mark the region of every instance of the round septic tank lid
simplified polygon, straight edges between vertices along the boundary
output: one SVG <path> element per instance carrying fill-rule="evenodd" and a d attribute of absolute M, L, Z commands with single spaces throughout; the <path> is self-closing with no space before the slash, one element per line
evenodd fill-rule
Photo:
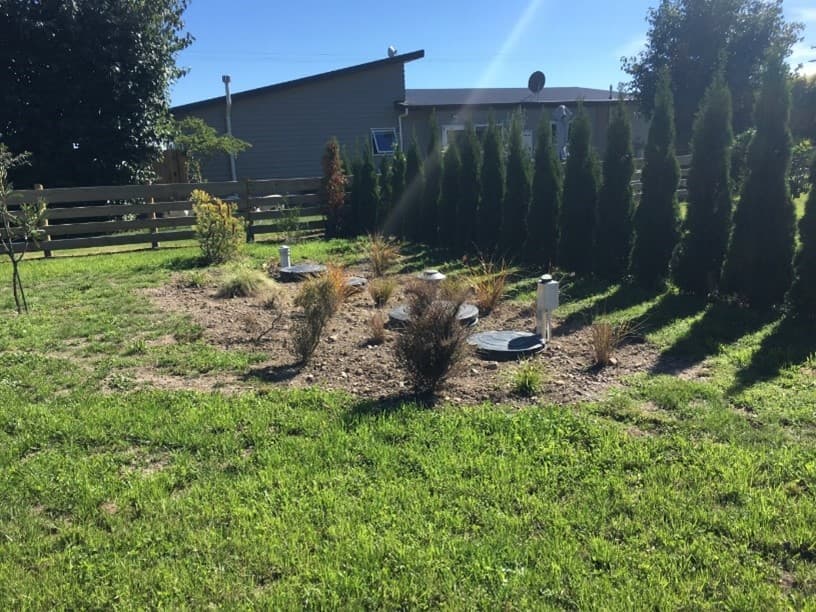
<path fill-rule="evenodd" d="M 460 305 L 457 315 L 457 319 L 464 325 L 470 326 L 475 324 L 478 320 L 479 310 L 474 304 L 464 303 Z M 389 312 L 389 318 L 393 324 L 406 324 L 410 319 L 410 311 L 408 305 L 400 305 Z"/>
<path fill-rule="evenodd" d="M 327 266 L 319 264 L 303 263 L 280 268 L 279 273 L 282 280 L 301 280 L 308 277 L 316 276 L 325 272 Z"/>
<path fill-rule="evenodd" d="M 476 347 L 478 352 L 488 355 L 494 358 L 514 358 L 532 354 L 543 349 L 545 345 L 541 337 L 534 333 L 514 331 L 487 331 L 472 335 L 468 340 L 469 344 Z"/>
<path fill-rule="evenodd" d="M 362 290 L 366 286 L 368 282 L 366 278 L 357 276 L 351 276 L 346 279 L 346 286 L 356 289 Z"/>
<path fill-rule="evenodd" d="M 419 274 L 418 277 L 423 280 L 430 281 L 441 281 L 446 279 L 446 275 L 442 273 L 435 269 L 426 269 Z"/>

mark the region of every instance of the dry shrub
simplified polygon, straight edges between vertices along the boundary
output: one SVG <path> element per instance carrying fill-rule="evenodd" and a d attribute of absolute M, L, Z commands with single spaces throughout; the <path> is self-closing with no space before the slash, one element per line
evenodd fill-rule
<path fill-rule="evenodd" d="M 253 297 L 267 293 L 272 293 L 274 289 L 274 283 L 263 272 L 247 268 L 238 268 L 226 271 L 220 280 L 216 293 L 217 297 L 225 298 L 246 297 Z"/>
<path fill-rule="evenodd" d="M 336 312 L 344 301 L 350 296 L 357 292 L 357 288 L 347 284 L 347 277 L 345 271 L 342 266 L 331 264 L 327 264 L 325 279 L 329 285 L 332 297 L 332 315 Z"/>
<path fill-rule="evenodd" d="M 475 295 L 475 302 L 482 314 L 487 314 L 494 310 L 504 294 L 511 271 L 504 261 L 496 262 L 492 260 L 480 259 L 478 264 L 472 268 L 469 273 L 470 283 Z"/>
<path fill-rule="evenodd" d="M 611 364 L 615 352 L 625 340 L 633 336 L 636 332 L 635 326 L 631 322 L 625 321 L 617 324 L 613 324 L 607 321 L 595 321 L 591 327 L 591 342 L 594 355 L 595 365 L 603 367 Z"/>
<path fill-rule="evenodd" d="M 368 245 L 367 250 L 372 272 L 377 277 L 382 276 L 400 258 L 399 245 L 393 239 L 387 238 L 379 234 L 371 234 L 368 238 Z"/>
<path fill-rule="evenodd" d="M 396 288 L 396 282 L 392 279 L 382 278 L 372 279 L 368 285 L 368 291 L 376 307 L 381 308 L 386 305 Z"/>
<path fill-rule="evenodd" d="M 429 283 L 419 283 L 412 284 L 407 290 L 411 317 L 395 344 L 395 354 L 397 362 L 404 370 L 415 393 L 421 396 L 431 396 L 460 363 L 465 353 L 467 332 L 456 318 L 462 301 L 436 300 L 436 288 Z"/>
<path fill-rule="evenodd" d="M 292 328 L 292 349 L 301 364 L 308 362 L 318 345 L 321 336 L 326 325 L 339 306 L 338 296 L 329 274 L 305 282 L 294 300 L 294 304 L 303 310 L 302 315 L 295 322 Z"/>
<path fill-rule="evenodd" d="M 369 343 L 377 345 L 384 343 L 386 338 L 386 332 L 385 328 L 386 318 L 381 312 L 375 312 L 370 320 L 369 324 L 370 332 Z"/>

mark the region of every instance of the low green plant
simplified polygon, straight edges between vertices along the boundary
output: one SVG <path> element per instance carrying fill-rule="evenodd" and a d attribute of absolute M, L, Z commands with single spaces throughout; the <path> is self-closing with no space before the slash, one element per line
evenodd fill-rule
<path fill-rule="evenodd" d="M 298 206 L 290 206 L 287 200 L 284 198 L 281 209 L 281 215 L 277 222 L 278 231 L 282 233 L 288 241 L 294 241 L 297 233 L 301 228 L 301 208 Z"/>
<path fill-rule="evenodd" d="M 201 289 L 210 283 L 212 279 L 209 273 L 204 270 L 191 270 L 180 275 L 177 282 L 178 286 L 184 288 Z"/>
<path fill-rule="evenodd" d="M 245 240 L 245 225 L 243 220 L 235 215 L 236 209 L 235 205 L 214 197 L 201 190 L 194 190 L 190 196 L 196 216 L 195 232 L 200 246 L 203 259 L 209 264 L 222 264 L 234 259 L 239 253 Z"/>
<path fill-rule="evenodd" d="M 272 291 L 274 287 L 274 283 L 261 271 L 243 267 L 239 267 L 225 272 L 218 285 L 216 293 L 217 297 L 225 298 L 246 297 L 255 297 Z"/>
<path fill-rule="evenodd" d="M 294 301 L 295 306 L 301 308 L 302 312 L 296 319 L 292 329 L 291 338 L 292 342 L 291 347 L 300 364 L 305 364 L 310 360 L 319 343 L 321 336 L 326 325 L 341 304 L 343 294 L 336 281 L 336 276 L 329 273 L 323 276 L 311 279 L 304 283 Z"/>
<path fill-rule="evenodd" d="M 530 397 L 539 393 L 542 389 L 545 378 L 541 365 L 532 360 L 528 360 L 522 362 L 510 372 L 509 379 L 511 389 L 514 394 L 526 397 Z"/>

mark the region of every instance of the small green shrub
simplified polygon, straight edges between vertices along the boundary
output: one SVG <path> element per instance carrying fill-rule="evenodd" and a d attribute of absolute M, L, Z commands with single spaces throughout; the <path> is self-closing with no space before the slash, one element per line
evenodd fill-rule
<path fill-rule="evenodd" d="M 386 331 L 385 327 L 386 319 L 382 312 L 375 312 L 369 322 L 370 335 L 368 341 L 370 344 L 379 345 L 384 343 L 386 339 Z"/>
<path fill-rule="evenodd" d="M 193 270 L 183 274 L 178 277 L 177 285 L 182 288 L 188 288 L 199 289 L 204 287 L 212 281 L 209 273 L 203 270 Z"/>
<path fill-rule="evenodd" d="M 235 205 L 216 198 L 201 190 L 194 190 L 190 196 L 196 216 L 196 235 L 199 242 L 203 258 L 209 264 L 220 264 L 234 259 L 240 251 L 242 245 L 245 240 L 245 226 L 243 220 L 235 216 Z"/>
<path fill-rule="evenodd" d="M 225 298 L 246 297 L 255 297 L 270 292 L 274 286 L 272 281 L 261 271 L 245 268 L 237 268 L 232 270 L 227 271 L 219 283 L 216 293 L 217 297 Z"/>
<path fill-rule="evenodd" d="M 521 363 L 510 373 L 510 386 L 513 393 L 525 397 L 530 397 L 535 395 L 541 391 L 545 377 L 540 365 L 532 360 L 528 360 Z"/>
<path fill-rule="evenodd" d="M 292 350 L 300 363 L 304 364 L 308 362 L 316 349 L 326 324 L 337 310 L 345 296 L 339 288 L 335 275 L 328 274 L 321 277 L 311 279 L 305 283 L 295 298 L 294 305 L 302 309 L 302 315 L 297 318 L 292 329 Z"/>

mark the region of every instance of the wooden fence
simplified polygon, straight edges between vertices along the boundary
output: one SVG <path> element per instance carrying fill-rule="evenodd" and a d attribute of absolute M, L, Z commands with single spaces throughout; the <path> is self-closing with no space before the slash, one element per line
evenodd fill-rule
<path fill-rule="evenodd" d="M 691 155 L 678 156 L 678 161 L 680 165 L 680 181 L 677 192 L 678 199 L 681 201 L 686 201 L 688 196 L 687 187 L 687 180 L 689 169 L 691 162 Z M 632 184 L 636 198 L 639 198 L 642 190 L 642 177 L 643 159 L 639 158 L 635 160 L 635 175 L 634 173 Z"/>
<path fill-rule="evenodd" d="M 31 250 L 44 250 L 48 256 L 52 251 L 104 246 L 146 244 L 158 247 L 159 243 L 193 239 L 195 219 L 188 197 L 193 190 L 200 189 L 236 204 L 238 214 L 246 220 L 248 241 L 253 241 L 258 235 L 284 231 L 288 233 L 313 234 L 321 232 L 326 227 L 318 192 L 320 178 L 250 180 L 234 182 L 215 182 L 199 184 L 163 184 L 18 190 L 12 193 L 12 203 L 42 200 L 47 203 L 45 237 Z"/>
<path fill-rule="evenodd" d="M 32 202 L 42 199 L 47 203 L 45 235 L 38 245 L 30 245 L 30 250 L 43 250 L 48 257 L 53 251 L 104 246 L 147 244 L 158 247 L 160 242 L 170 242 L 194 238 L 195 219 L 188 197 L 193 190 L 200 189 L 236 204 L 238 213 L 247 222 L 247 241 L 254 241 L 257 235 L 285 231 L 291 235 L 294 224 L 301 234 L 318 234 L 326 227 L 318 192 L 320 178 L 295 178 L 192 184 L 184 183 L 20 190 L 13 192 L 12 202 Z M 691 156 L 679 156 L 682 177 L 677 196 L 682 200 L 687 198 L 686 179 Z M 637 198 L 641 192 L 642 160 L 638 158 L 632 184 Z"/>

